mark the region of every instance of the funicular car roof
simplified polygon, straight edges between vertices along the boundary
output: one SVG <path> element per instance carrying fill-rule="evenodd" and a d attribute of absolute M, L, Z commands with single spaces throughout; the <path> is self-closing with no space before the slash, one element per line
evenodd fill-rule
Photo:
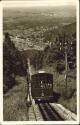
<path fill-rule="evenodd" d="M 32 77 L 41 76 L 52 76 L 53 78 L 53 74 L 45 72 L 40 72 L 32 74 Z"/>

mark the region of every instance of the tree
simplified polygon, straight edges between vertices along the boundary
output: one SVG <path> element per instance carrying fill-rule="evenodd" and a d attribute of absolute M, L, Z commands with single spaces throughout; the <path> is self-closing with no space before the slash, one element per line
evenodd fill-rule
<path fill-rule="evenodd" d="M 23 66 L 23 64 L 20 52 L 16 49 L 14 44 L 10 38 L 10 37 L 9 33 L 6 33 L 4 34 L 5 38 L 3 44 L 3 77 L 4 91 L 5 93 L 8 89 L 13 88 L 11 87 L 15 85 L 15 79 L 16 75 L 22 75 L 26 74 L 26 70 Z"/>

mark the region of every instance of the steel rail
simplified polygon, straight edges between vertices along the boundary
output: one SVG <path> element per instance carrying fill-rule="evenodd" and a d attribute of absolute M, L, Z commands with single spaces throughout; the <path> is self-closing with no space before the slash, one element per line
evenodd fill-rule
<path fill-rule="evenodd" d="M 42 103 L 37 105 L 39 105 L 39 108 L 41 112 L 44 119 L 44 120 L 49 121 L 62 121 L 63 120 L 55 110 L 55 109 L 52 108 L 49 103 Z"/>

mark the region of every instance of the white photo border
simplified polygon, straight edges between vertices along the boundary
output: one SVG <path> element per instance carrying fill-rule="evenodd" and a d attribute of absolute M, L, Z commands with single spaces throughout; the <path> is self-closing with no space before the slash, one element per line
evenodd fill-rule
<path fill-rule="evenodd" d="M 80 79 L 79 76 L 80 78 L 79 71 L 79 63 L 80 65 L 79 60 L 80 57 L 79 52 L 80 52 L 79 49 L 79 0 L 76 0 L 76 21 L 77 27 L 76 25 L 77 40 L 77 121 L 58 121 L 60 122 L 56 121 L 3 121 L 3 2 L 6 2 L 4 1 L 0 1 L 0 42 L 1 40 L 0 47 L 0 80 L 1 78 L 0 82 L 1 80 L 0 87 L 0 123 L 3 125 L 20 125 L 33 124 L 31 125 L 38 124 L 47 124 L 45 125 L 50 124 L 55 124 L 53 125 L 62 124 L 60 125 L 67 124 L 65 125 L 70 124 L 79 124 L 80 122 L 80 104 L 79 99 L 80 101 L 80 95 L 79 97 L 80 93 L 80 87 L 79 83 Z M 26 2 L 25 0 L 24 2 Z"/>

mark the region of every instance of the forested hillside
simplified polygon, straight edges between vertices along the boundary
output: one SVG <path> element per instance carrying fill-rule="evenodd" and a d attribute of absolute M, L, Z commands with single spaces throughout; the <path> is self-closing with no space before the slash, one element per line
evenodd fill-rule
<path fill-rule="evenodd" d="M 9 34 L 7 33 L 5 33 L 4 38 L 5 36 L 3 44 L 3 66 L 4 64 L 3 69 L 3 77 L 4 77 L 3 81 L 4 85 L 2 86 L 4 86 L 3 90 L 4 88 L 4 93 L 14 86 L 15 84 L 15 79 L 16 75 L 25 75 L 26 73 L 26 68 L 24 68 L 21 55 L 17 49 L 16 50 L 15 46 L 11 40 Z"/>

